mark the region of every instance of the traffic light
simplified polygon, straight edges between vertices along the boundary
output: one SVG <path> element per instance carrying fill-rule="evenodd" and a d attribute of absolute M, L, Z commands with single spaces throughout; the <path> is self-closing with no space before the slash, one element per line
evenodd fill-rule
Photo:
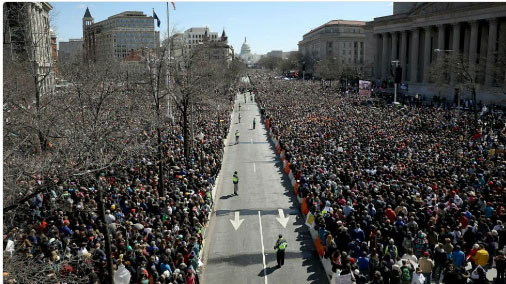
<path fill-rule="evenodd" d="M 400 84 L 402 80 L 402 67 L 398 66 L 395 69 L 395 75 L 394 82 L 398 84 Z"/>

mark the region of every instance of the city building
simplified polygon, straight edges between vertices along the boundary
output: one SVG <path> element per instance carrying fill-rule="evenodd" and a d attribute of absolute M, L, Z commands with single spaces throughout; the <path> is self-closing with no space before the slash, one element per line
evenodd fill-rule
<path fill-rule="evenodd" d="M 34 64 L 33 74 L 37 80 L 37 89 L 42 95 L 54 91 L 55 86 L 54 61 L 51 50 L 51 38 L 49 20 L 49 12 L 52 8 L 51 4 L 44 2 L 5 2 L 3 9 L 3 28 L 4 42 L 3 47 L 4 57 L 4 64 L 8 63 L 5 60 L 9 60 L 14 62 Z"/>
<path fill-rule="evenodd" d="M 420 93 L 428 95 L 436 95 L 453 99 L 456 92 L 466 95 L 469 90 L 455 90 L 456 80 L 451 78 L 450 87 L 444 90 L 432 84 L 429 72 L 431 64 L 440 56 L 457 53 L 463 56 L 465 63 L 469 65 L 470 75 L 471 80 L 476 83 L 478 91 L 477 101 L 488 102 L 494 101 L 497 97 L 494 93 L 494 89 L 504 86 L 506 74 L 504 68 L 496 68 L 500 61 L 504 62 L 506 37 L 506 3 L 478 2 L 447 3 L 429 2 L 395 2 L 393 8 L 393 15 L 376 18 L 366 26 L 366 61 L 368 66 L 372 66 L 368 75 L 372 78 L 386 80 L 392 77 L 391 72 L 392 61 L 398 61 L 402 69 L 402 81 L 409 85 L 408 93 Z"/>
<path fill-rule="evenodd" d="M 53 61 L 53 68 L 55 76 L 55 80 L 57 81 L 59 80 L 58 75 L 58 59 L 57 40 L 56 33 L 51 29 L 50 28 L 51 47 L 51 57 Z"/>
<path fill-rule="evenodd" d="M 191 49 L 196 47 L 200 44 L 202 44 L 206 36 L 208 37 L 209 41 L 219 41 L 220 39 L 218 36 L 218 32 L 211 32 L 209 28 L 207 27 L 193 27 L 185 31 L 183 36 L 185 41 L 185 46 L 187 50 L 191 50 Z"/>
<path fill-rule="evenodd" d="M 281 50 L 275 50 L 271 51 L 265 54 L 265 56 L 272 57 L 283 58 L 283 51 Z"/>
<path fill-rule="evenodd" d="M 154 18 L 150 16 L 146 16 L 143 12 L 135 11 L 127 11 L 112 16 L 105 20 L 95 23 L 88 8 L 87 9 L 82 20 L 83 26 L 84 51 L 85 61 L 102 61 L 118 59 L 120 60 L 128 56 L 132 50 L 147 48 L 154 48 L 160 46 L 159 31 L 155 31 Z"/>
<path fill-rule="evenodd" d="M 364 41 L 365 41 L 364 26 L 366 22 L 360 21 L 338 20 L 332 20 L 314 29 L 303 35 L 303 39 L 298 43 L 299 51 L 305 58 L 309 58 L 315 62 L 328 58 L 334 58 L 343 66 L 348 66 L 356 68 L 362 72 L 363 68 L 365 54 Z"/>
<path fill-rule="evenodd" d="M 72 63 L 76 63 L 82 61 L 83 57 L 83 39 L 69 39 L 69 41 L 67 42 L 60 41 L 59 44 L 58 54 L 59 62 L 62 64 Z"/>
<path fill-rule="evenodd" d="M 232 61 L 234 57 L 233 49 L 231 45 L 228 44 L 228 38 L 224 29 L 220 37 L 217 32 L 211 32 L 208 27 L 194 27 L 187 30 L 182 34 L 177 34 L 173 35 L 173 43 L 182 47 L 182 53 L 175 48 L 174 55 L 183 54 L 185 57 L 195 53 L 196 50 L 205 50 L 206 55 L 209 59 L 220 60 L 228 62 Z"/>

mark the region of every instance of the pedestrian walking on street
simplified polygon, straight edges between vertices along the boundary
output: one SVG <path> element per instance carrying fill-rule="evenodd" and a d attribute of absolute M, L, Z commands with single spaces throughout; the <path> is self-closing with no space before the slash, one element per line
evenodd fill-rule
<path fill-rule="evenodd" d="M 238 118 L 240 124 L 241 121 L 241 114 L 239 112 Z"/>
<path fill-rule="evenodd" d="M 275 244 L 274 248 L 276 252 L 277 258 L 277 268 L 279 268 L 284 264 L 285 250 L 287 246 L 287 241 L 283 238 L 281 234 L 279 234 L 279 237 Z"/>
<path fill-rule="evenodd" d="M 256 122 L 256 118 L 254 118 L 253 121 L 253 129 L 255 129 Z"/>
<path fill-rule="evenodd" d="M 234 195 L 238 196 L 238 188 L 239 178 L 237 172 L 238 171 L 235 171 L 233 177 L 234 193 Z"/>
<path fill-rule="evenodd" d="M 498 284 L 502 284 L 504 283 L 506 267 L 506 259 L 503 251 L 499 251 L 497 256 L 495 260 L 497 273 L 496 283 Z"/>
<path fill-rule="evenodd" d="M 430 284 L 431 282 L 431 277 L 432 271 L 434 267 L 434 263 L 432 259 L 429 256 L 429 252 L 425 251 L 423 256 L 418 260 L 418 264 L 425 279 L 425 284 Z"/>
<path fill-rule="evenodd" d="M 235 144 L 238 144 L 239 142 L 239 137 L 240 135 L 239 130 L 236 130 L 235 135 Z"/>

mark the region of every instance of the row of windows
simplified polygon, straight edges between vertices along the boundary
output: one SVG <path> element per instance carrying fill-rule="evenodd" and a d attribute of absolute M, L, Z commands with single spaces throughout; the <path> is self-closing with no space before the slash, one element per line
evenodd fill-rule
<path fill-rule="evenodd" d="M 191 38 L 196 39 L 194 38 L 200 39 L 204 38 L 204 35 L 202 34 L 188 34 L 188 38 Z M 212 39 L 216 39 L 217 37 L 217 35 L 211 35 L 210 38 Z"/>
<path fill-rule="evenodd" d="M 134 38 L 149 37 L 153 38 L 153 32 L 131 32 L 127 33 L 116 33 L 113 35 L 117 38 Z"/>
<path fill-rule="evenodd" d="M 343 27 L 339 28 L 331 27 L 330 28 L 326 28 L 325 31 L 327 33 L 339 33 L 337 32 L 346 33 L 362 33 L 361 29 L 357 28 L 347 28 Z M 321 32 L 323 33 L 323 29 Z"/>
<path fill-rule="evenodd" d="M 114 39 L 114 43 L 121 44 L 140 44 L 149 42 L 153 42 L 153 38 L 152 37 L 150 38 L 141 38 L 135 39 L 129 38 L 131 39 Z"/>
<path fill-rule="evenodd" d="M 140 19 L 136 18 L 128 19 L 123 18 L 121 19 L 113 19 L 108 22 L 108 26 L 113 27 L 145 27 L 149 28 L 154 26 L 154 23 L 152 19 Z"/>

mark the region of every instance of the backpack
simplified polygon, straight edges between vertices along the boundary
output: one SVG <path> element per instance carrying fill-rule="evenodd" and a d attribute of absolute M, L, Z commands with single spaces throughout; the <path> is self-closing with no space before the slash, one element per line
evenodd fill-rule
<path fill-rule="evenodd" d="M 412 275 L 408 267 L 403 267 L 402 270 L 402 274 L 401 279 L 406 282 L 411 281 L 412 277 Z"/>

